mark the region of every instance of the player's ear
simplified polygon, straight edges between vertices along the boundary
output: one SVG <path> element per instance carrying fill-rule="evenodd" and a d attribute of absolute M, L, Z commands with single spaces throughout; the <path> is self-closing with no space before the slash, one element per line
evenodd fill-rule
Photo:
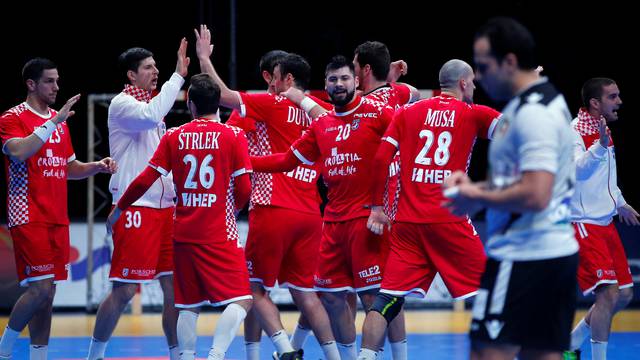
<path fill-rule="evenodd" d="M 128 70 L 127 73 L 127 77 L 130 82 L 133 83 L 135 82 L 137 77 L 137 73 L 132 70 Z"/>
<path fill-rule="evenodd" d="M 272 74 L 265 70 L 263 70 L 261 74 L 263 78 L 267 84 L 271 84 L 271 82 L 273 78 Z"/>
<path fill-rule="evenodd" d="M 37 83 L 35 80 L 31 79 L 27 79 L 25 83 L 28 90 L 28 91 L 32 92 L 36 90 L 37 84 Z"/>

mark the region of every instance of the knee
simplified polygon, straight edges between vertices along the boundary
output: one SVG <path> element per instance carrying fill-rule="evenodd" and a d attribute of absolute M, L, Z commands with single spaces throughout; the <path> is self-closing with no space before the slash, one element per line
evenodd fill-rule
<path fill-rule="evenodd" d="M 608 285 L 597 291 L 596 298 L 596 302 L 600 305 L 609 309 L 613 310 L 618 302 L 619 296 L 619 291 L 616 285 Z"/>
<path fill-rule="evenodd" d="M 336 310 L 340 309 L 344 307 L 346 303 L 346 299 L 345 294 L 323 293 L 320 298 L 323 305 L 329 310 Z"/>
<path fill-rule="evenodd" d="M 617 307 L 618 309 L 622 309 L 628 306 L 631 302 L 633 298 L 633 289 L 631 288 L 620 289 L 618 296 Z"/>
<path fill-rule="evenodd" d="M 136 284 L 125 284 L 115 285 L 114 283 L 114 287 L 112 291 L 113 296 L 119 304 L 126 305 L 133 297 L 136 294 L 138 285 Z"/>
<path fill-rule="evenodd" d="M 377 312 L 384 317 L 388 324 L 399 314 L 401 310 L 404 303 L 404 297 L 398 297 L 385 293 L 379 293 L 373 302 L 373 304 L 368 310 Z"/>
<path fill-rule="evenodd" d="M 316 293 L 312 292 L 293 292 L 292 290 L 291 294 L 293 299 L 295 303 L 298 308 L 307 310 L 312 309 L 319 305 L 320 301 Z"/>
<path fill-rule="evenodd" d="M 29 288 L 28 290 L 32 295 L 35 299 L 36 302 L 43 304 L 48 302 L 52 302 L 55 293 L 53 283 L 52 281 L 43 280 L 43 281 L 34 282 L 29 284 Z"/>

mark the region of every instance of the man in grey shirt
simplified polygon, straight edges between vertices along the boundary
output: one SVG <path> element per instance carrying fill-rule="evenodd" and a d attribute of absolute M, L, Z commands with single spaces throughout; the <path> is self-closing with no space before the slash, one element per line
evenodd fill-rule
<path fill-rule="evenodd" d="M 474 43 L 474 58 L 476 65 L 476 78 L 490 97 L 497 101 L 509 101 L 497 126 L 489 149 L 490 179 L 485 183 L 474 183 L 462 172 L 455 173 L 444 182 L 445 193 L 450 199 L 448 206 L 455 215 L 472 214 L 487 207 L 488 240 L 486 246 L 489 258 L 474 305 L 470 332 L 473 357 L 481 359 L 490 358 L 512 359 L 519 355 L 523 358 L 561 359 L 563 350 L 569 348 L 569 337 L 574 314 L 578 246 L 569 221 L 569 202 L 573 191 L 575 171 L 572 156 L 571 116 L 563 96 L 544 78 L 536 72 L 533 37 L 524 26 L 510 18 L 493 18 L 477 32 Z"/>

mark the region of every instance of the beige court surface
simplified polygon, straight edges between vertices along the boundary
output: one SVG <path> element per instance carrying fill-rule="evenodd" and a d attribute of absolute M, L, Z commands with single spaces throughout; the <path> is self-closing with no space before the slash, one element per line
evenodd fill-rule
<path fill-rule="evenodd" d="M 471 315 L 470 311 L 430 310 L 412 310 L 406 312 L 406 325 L 408 333 L 424 334 L 449 333 L 464 333 L 468 331 Z M 123 315 L 115 331 L 114 336 L 162 336 L 161 315 L 157 313 L 152 314 L 132 315 Z M 51 336 L 56 337 L 80 337 L 91 336 L 95 321 L 95 315 L 75 314 L 54 314 Z M 613 321 L 612 330 L 618 332 L 635 332 L 640 331 L 640 310 L 626 310 L 617 314 Z M 198 334 L 204 336 L 212 334 L 220 313 L 202 313 L 198 321 Z M 293 329 L 297 321 L 298 312 L 282 312 L 282 320 L 286 329 Z M 357 329 L 361 330 L 364 312 L 359 312 L 357 318 Z M 9 319 L 5 316 L 0 318 L 0 325 L 3 329 Z M 576 321 L 584 316 L 585 311 L 577 311 L 576 316 Z M 239 334 L 243 333 L 241 327 Z"/>

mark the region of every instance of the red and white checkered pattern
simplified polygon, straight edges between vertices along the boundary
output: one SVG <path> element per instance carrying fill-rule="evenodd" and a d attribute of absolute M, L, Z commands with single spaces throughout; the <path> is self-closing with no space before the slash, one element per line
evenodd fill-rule
<path fill-rule="evenodd" d="M 227 239 L 230 241 L 239 241 L 239 237 L 235 215 L 235 209 L 234 186 L 234 178 L 232 177 L 230 181 L 229 186 L 227 192 L 227 200 L 225 205 L 226 217 L 226 221 Z M 238 246 L 240 246 L 239 242 Z"/>
<path fill-rule="evenodd" d="M 387 185 L 385 189 L 383 200 L 383 210 L 387 215 L 391 221 L 394 221 L 397 212 L 400 193 L 401 191 L 401 183 L 399 180 L 400 158 L 397 154 L 394 158 L 394 162 L 397 162 L 398 166 L 397 174 L 395 175 L 397 179 L 393 199 L 393 203 L 390 204 L 388 190 L 389 192 L 389 178 L 387 178 Z"/>
<path fill-rule="evenodd" d="M 392 97 L 392 96 L 396 96 L 394 91 L 393 88 L 389 87 L 382 87 L 373 91 L 369 94 L 365 95 L 367 96 L 365 97 L 385 104 L 389 104 L 389 102 Z"/>
<path fill-rule="evenodd" d="M 8 198 L 8 226 L 12 227 L 28 223 L 29 219 L 28 188 L 28 178 L 27 163 L 10 159 L 9 171 Z"/>
<path fill-rule="evenodd" d="M 392 109 L 394 109 L 386 104 L 387 103 L 382 102 L 372 99 L 366 97 L 364 98 L 363 99 L 363 103 L 367 103 L 374 106 L 377 112 L 382 112 L 383 108 L 388 107 Z"/>
<path fill-rule="evenodd" d="M 252 190 L 249 210 L 251 210 L 256 205 L 271 205 L 271 201 L 273 192 L 273 177 L 271 173 L 252 173 L 251 177 L 252 185 Z M 263 122 L 256 122 L 256 131 L 247 134 L 249 153 L 252 156 L 262 156 L 271 155 L 272 152 L 267 131 L 267 125 Z"/>
<path fill-rule="evenodd" d="M 152 97 L 152 92 L 133 86 L 129 84 L 126 84 L 123 93 L 127 94 L 134 97 L 136 100 L 141 101 L 147 103 L 149 103 Z"/>
<path fill-rule="evenodd" d="M 589 114 L 585 108 L 580 108 L 578 115 L 578 120 L 574 126 L 575 130 L 582 136 L 587 136 L 595 134 L 599 134 L 599 120 Z"/>

